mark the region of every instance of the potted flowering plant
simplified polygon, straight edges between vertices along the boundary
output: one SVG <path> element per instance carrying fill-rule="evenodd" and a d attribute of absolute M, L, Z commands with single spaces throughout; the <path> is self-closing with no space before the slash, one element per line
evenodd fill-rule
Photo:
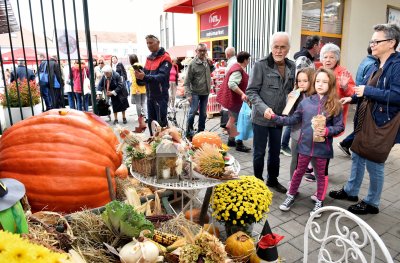
<path fill-rule="evenodd" d="M 225 224 L 227 235 L 230 235 L 238 231 L 249 232 L 249 228 L 253 223 L 258 222 L 264 218 L 267 212 L 269 212 L 269 207 L 272 202 L 272 193 L 265 184 L 264 182 L 253 176 L 240 176 L 240 180 L 231 180 L 225 183 L 219 185 L 214 188 L 212 208 L 213 210 L 213 216 L 219 221 Z"/>
<path fill-rule="evenodd" d="M 9 116 L 11 113 L 12 122 L 15 123 L 22 119 L 21 112 L 19 107 L 23 108 L 22 109 L 23 120 L 24 119 L 32 115 L 32 111 L 31 107 L 32 105 L 35 116 L 41 112 L 41 106 L 40 104 L 41 100 L 39 88 L 35 81 L 30 81 L 28 85 L 28 80 L 18 80 L 17 82 L 13 82 L 6 86 L 7 95 L 6 93 L 0 94 L 0 103 L 7 111 L 4 112 L 6 124 L 6 126 L 10 126 L 11 124 Z"/>

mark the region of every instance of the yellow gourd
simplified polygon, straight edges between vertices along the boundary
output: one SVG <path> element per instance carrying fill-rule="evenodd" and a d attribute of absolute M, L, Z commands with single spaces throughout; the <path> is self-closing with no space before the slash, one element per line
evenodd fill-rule
<path fill-rule="evenodd" d="M 259 258 L 255 252 L 250 256 L 250 260 L 249 263 L 260 263 L 261 261 L 261 259 Z"/>
<path fill-rule="evenodd" d="M 247 262 L 250 256 L 254 253 L 255 249 L 254 241 L 253 241 L 251 237 L 246 234 L 246 233 L 240 231 L 232 235 L 227 238 L 226 243 L 225 249 L 229 256 L 238 262 Z"/>

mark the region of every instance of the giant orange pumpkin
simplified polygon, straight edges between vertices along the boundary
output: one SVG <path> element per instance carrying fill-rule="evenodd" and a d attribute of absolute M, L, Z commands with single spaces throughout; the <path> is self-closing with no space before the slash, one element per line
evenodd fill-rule
<path fill-rule="evenodd" d="M 219 149 L 222 145 L 222 141 L 218 134 L 214 132 L 210 132 L 205 131 L 201 132 L 200 132 L 193 136 L 192 141 L 192 143 L 193 147 L 198 148 L 199 148 L 205 143 L 217 146 Z"/>
<path fill-rule="evenodd" d="M 104 205 L 110 201 L 108 186 L 105 168 L 109 167 L 113 178 L 116 170 L 121 164 L 122 156 L 116 152 L 118 141 L 111 128 L 100 118 L 91 113 L 62 109 L 64 110 L 52 110 L 27 119 L 12 126 L 6 130 L 0 140 L 0 178 L 14 178 L 25 184 L 27 197 L 34 212 L 42 209 L 67 213 L 79 210 L 83 207 L 92 208 Z"/>

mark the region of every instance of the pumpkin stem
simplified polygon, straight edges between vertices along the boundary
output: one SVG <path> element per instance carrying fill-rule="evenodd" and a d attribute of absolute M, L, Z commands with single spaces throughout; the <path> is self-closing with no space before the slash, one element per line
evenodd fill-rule
<path fill-rule="evenodd" d="M 237 241 L 244 242 L 246 242 L 249 238 L 249 236 L 245 234 L 240 234 L 242 235 L 237 236 Z"/>

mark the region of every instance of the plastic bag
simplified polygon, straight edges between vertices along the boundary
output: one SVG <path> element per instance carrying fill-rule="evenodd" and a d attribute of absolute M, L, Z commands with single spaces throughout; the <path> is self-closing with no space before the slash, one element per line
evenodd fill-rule
<path fill-rule="evenodd" d="M 238 116 L 237 130 L 240 134 L 234 139 L 238 140 L 247 140 L 253 137 L 253 132 L 251 118 L 251 109 L 245 101 L 242 105 L 240 112 Z"/>

